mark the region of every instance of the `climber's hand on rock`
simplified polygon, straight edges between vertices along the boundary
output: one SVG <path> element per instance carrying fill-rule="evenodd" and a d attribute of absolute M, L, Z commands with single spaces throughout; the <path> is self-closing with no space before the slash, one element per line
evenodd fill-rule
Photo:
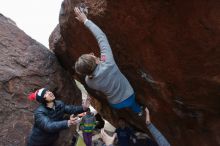
<path fill-rule="evenodd" d="M 146 123 L 148 126 L 151 122 L 148 108 L 146 106 L 145 110 L 146 114 Z"/>
<path fill-rule="evenodd" d="M 87 20 L 87 17 L 84 12 L 80 11 L 81 10 L 77 7 L 75 7 L 74 10 L 76 17 L 75 18 L 79 21 L 83 23 Z"/>

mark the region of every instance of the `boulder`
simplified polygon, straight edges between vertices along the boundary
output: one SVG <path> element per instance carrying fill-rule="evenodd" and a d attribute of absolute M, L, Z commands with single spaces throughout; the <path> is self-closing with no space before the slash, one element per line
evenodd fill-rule
<path fill-rule="evenodd" d="M 108 0 L 64 0 L 61 7 L 58 25 L 50 37 L 50 47 L 56 54 L 60 61 L 69 72 L 73 73 L 72 65 L 81 54 L 93 52 L 99 56 L 99 49 L 96 41 L 92 35 L 83 24 L 79 23 L 75 18 L 73 10 L 75 6 L 84 6 L 88 7 L 88 18 L 95 22 L 106 34 L 111 45 L 116 62 L 124 75 L 126 76 L 134 88 L 139 103 L 149 107 L 153 123 L 158 127 L 172 145 L 184 146 L 189 145 L 193 146 L 220 145 L 220 128 L 219 124 L 220 118 L 220 94 L 219 90 L 220 86 L 220 20 L 220 0 L 194 0 L 190 1 L 172 0 L 141 0 L 137 1 L 131 0 L 116 1 Z M 134 115 L 128 110 L 122 110 L 119 112 L 112 110 L 104 100 L 104 96 L 97 92 L 87 88 L 89 92 L 97 99 L 95 106 L 104 117 L 116 125 L 118 117 L 122 117 L 126 118 L 128 123 L 132 125 L 137 129 L 147 131 L 146 126 L 144 121 L 144 117 L 140 118 Z M 83 78 L 78 77 L 83 82 Z"/>
<path fill-rule="evenodd" d="M 52 91 L 56 97 L 70 104 L 79 104 L 81 101 L 81 93 L 72 80 L 70 74 L 63 69 L 56 58 L 55 54 L 41 44 L 31 38 L 16 26 L 15 22 L 6 17 L 1 14 L 0 17 L 0 56 L 0 100 L 1 98 L 0 106 L 0 145 L 9 146 L 22 146 L 26 145 L 26 141 L 34 122 L 33 119 L 33 110 L 40 104 L 35 101 L 31 101 L 27 99 L 28 94 L 42 87 L 46 87 Z M 65 133 L 65 138 L 62 137 L 57 144 L 60 146 L 64 146 L 71 142 L 73 132 L 68 129 Z"/>

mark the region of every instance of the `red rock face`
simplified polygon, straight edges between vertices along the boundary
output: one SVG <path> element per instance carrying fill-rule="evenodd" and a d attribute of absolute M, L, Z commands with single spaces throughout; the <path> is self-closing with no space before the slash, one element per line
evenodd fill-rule
<path fill-rule="evenodd" d="M 33 124 L 33 111 L 39 104 L 36 102 L 32 102 L 27 99 L 28 94 L 33 91 L 42 87 L 47 87 L 54 92 L 57 98 L 61 98 L 65 101 L 70 103 L 79 102 L 81 97 L 80 92 L 73 84 L 70 79 L 69 74 L 65 72 L 58 62 L 55 55 L 45 47 L 28 36 L 22 31 L 18 29 L 15 23 L 2 15 L 0 15 L 0 77 L 0 100 L 1 98 L 0 107 L 0 146 L 7 146 L 11 145 L 15 146 L 24 146 Z M 57 145 L 68 145 L 72 137 L 72 131 L 66 131 L 64 138 L 60 139 Z"/>
<path fill-rule="evenodd" d="M 119 67 L 129 80 L 136 91 L 138 101 L 150 108 L 153 123 L 155 124 L 173 145 L 183 146 L 190 145 L 195 146 L 216 145 L 220 145 L 220 129 L 219 125 L 220 115 L 220 56 L 220 0 L 194 0 L 190 1 L 170 0 L 144 0 L 102 1 L 102 3 L 98 0 L 79 0 L 72 1 L 68 0 L 64 0 L 61 11 L 60 18 L 60 23 L 53 33 L 50 39 L 50 46 L 59 57 L 60 61 L 71 71 L 71 67 L 79 56 L 84 53 L 94 52 L 98 55 L 98 49 L 96 41 L 87 29 L 75 19 L 73 8 L 83 1 L 89 8 L 89 13 L 88 17 L 96 23 L 107 34 L 116 61 Z M 103 108 L 101 113 L 117 125 L 116 116 L 123 116 L 127 119 L 129 123 L 134 125 L 139 129 L 145 128 L 144 119 L 134 117 L 130 112 L 123 111 L 112 115 Z M 144 79 L 144 72 L 147 76 L 147 80 Z M 95 2 L 100 5 L 94 5 Z M 56 36 L 57 39 L 52 39 Z"/>

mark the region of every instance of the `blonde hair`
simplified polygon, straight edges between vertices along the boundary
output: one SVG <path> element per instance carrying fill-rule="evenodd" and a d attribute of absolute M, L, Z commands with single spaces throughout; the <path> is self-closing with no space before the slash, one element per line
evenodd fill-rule
<path fill-rule="evenodd" d="M 96 65 L 96 61 L 95 57 L 90 54 L 84 54 L 82 55 L 78 58 L 78 59 L 75 64 L 75 70 L 78 74 L 85 75 L 92 75 L 92 74 L 95 69 L 97 64 Z"/>

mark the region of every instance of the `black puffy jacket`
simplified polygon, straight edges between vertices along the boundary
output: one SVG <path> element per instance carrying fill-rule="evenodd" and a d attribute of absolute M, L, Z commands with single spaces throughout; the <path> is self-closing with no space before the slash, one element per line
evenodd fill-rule
<path fill-rule="evenodd" d="M 55 142 L 59 135 L 59 132 L 64 129 L 68 128 L 67 120 L 64 120 L 64 115 L 67 114 L 76 114 L 84 112 L 82 106 L 66 105 L 61 101 L 57 100 L 55 102 L 55 109 L 53 109 L 49 108 L 44 105 L 40 105 L 35 111 L 34 114 L 35 122 L 31 133 L 28 142 L 28 146 L 53 146 L 54 141 Z"/>

